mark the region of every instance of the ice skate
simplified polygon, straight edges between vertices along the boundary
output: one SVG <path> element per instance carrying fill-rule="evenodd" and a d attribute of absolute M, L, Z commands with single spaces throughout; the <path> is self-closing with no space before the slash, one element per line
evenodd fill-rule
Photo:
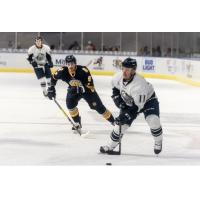
<path fill-rule="evenodd" d="M 119 142 L 115 142 L 113 140 L 110 144 L 103 146 L 100 147 L 100 153 L 107 154 L 109 154 L 114 155 L 120 153 L 118 151 L 114 151 L 114 149 L 118 146 Z"/>
<path fill-rule="evenodd" d="M 80 123 L 76 123 L 75 123 L 73 128 L 72 126 L 72 130 L 74 134 L 78 134 L 77 133 L 78 130 L 81 134 L 82 133 L 82 129 L 81 131 L 82 127 Z"/>
<path fill-rule="evenodd" d="M 49 96 L 47 94 L 49 93 L 45 90 L 43 90 L 43 94 L 45 98 L 46 97 Z"/>
<path fill-rule="evenodd" d="M 155 141 L 154 148 L 154 152 L 157 156 L 162 150 L 162 140 L 158 141 Z"/>

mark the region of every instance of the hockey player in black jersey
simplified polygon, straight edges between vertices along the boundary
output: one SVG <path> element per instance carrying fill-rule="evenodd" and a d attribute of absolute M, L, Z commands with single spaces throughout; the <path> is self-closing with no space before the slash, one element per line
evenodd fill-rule
<path fill-rule="evenodd" d="M 60 79 L 68 84 L 69 86 L 67 91 L 66 104 L 70 114 L 75 123 L 77 128 L 80 129 L 82 128 L 81 123 L 81 119 L 77 106 L 80 99 L 83 98 L 88 104 L 90 108 L 95 110 L 100 114 L 107 120 L 112 124 L 114 124 L 114 120 L 113 116 L 110 111 L 106 109 L 96 91 L 94 86 L 93 79 L 88 68 L 84 66 L 78 65 L 76 63 L 76 58 L 72 55 L 68 55 L 65 60 L 67 67 L 61 67 L 63 68 L 57 70 L 52 76 L 51 81 L 51 87 L 48 88 L 48 92 L 47 94 L 50 100 L 56 97 L 56 93 L 55 86 L 58 80 Z"/>
<path fill-rule="evenodd" d="M 43 44 L 43 38 L 39 36 L 35 39 L 35 44 L 29 48 L 28 53 L 28 57 L 27 59 L 31 65 L 32 65 L 37 78 L 40 82 L 41 87 L 43 91 L 44 96 L 48 95 L 47 94 L 47 90 L 46 86 L 48 85 L 49 87 L 50 83 L 51 73 L 50 67 L 51 69 L 53 66 L 50 49 L 48 45 Z"/>

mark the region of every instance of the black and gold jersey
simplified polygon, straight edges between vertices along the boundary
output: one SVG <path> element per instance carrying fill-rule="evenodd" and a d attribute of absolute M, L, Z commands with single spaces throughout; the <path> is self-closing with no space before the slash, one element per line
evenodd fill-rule
<path fill-rule="evenodd" d="M 67 67 L 63 67 L 59 69 L 54 73 L 53 74 L 51 79 L 51 83 L 52 85 L 56 85 L 57 81 L 58 80 L 60 79 L 65 82 L 69 85 L 69 87 L 77 86 L 78 87 L 83 86 L 86 92 L 94 92 L 95 90 L 94 86 L 93 79 L 89 70 L 87 67 L 79 65 L 76 65 L 76 68 L 74 72 L 70 71 Z"/>

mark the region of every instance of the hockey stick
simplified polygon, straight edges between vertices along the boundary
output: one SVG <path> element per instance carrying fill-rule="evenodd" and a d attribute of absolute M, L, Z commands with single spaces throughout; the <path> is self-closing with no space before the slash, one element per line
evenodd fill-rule
<path fill-rule="evenodd" d="M 112 155 L 121 155 L 121 146 L 122 132 L 121 133 L 122 125 L 120 121 L 119 123 L 119 143 L 118 144 L 119 150 L 117 151 L 111 150 L 113 151 L 108 151 L 107 154 Z M 121 115 L 122 111 L 120 108 L 120 113 Z"/>
<path fill-rule="evenodd" d="M 89 67 L 90 63 L 91 65 L 93 61 L 91 59 L 86 66 L 87 67 Z"/>
<path fill-rule="evenodd" d="M 54 97 L 53 99 L 56 104 L 66 117 L 70 123 L 71 123 L 73 127 L 77 132 L 81 137 L 82 135 L 82 134 L 80 130 L 76 127 L 70 118 L 61 106 Z"/>
<path fill-rule="evenodd" d="M 119 124 L 119 155 L 121 155 L 121 140 L 122 136 L 121 131 L 121 121 Z"/>
<path fill-rule="evenodd" d="M 122 125 L 120 121 L 119 126 L 119 155 L 121 155 L 121 146 L 122 132 Z M 120 116 L 122 113 L 122 109 L 120 106 Z"/>
<path fill-rule="evenodd" d="M 76 127 L 72 120 L 71 119 L 64 110 L 61 106 L 54 97 L 53 100 L 54 98 L 54 101 L 59 108 L 67 118 L 70 123 L 71 123 L 73 127 L 80 136 L 84 138 L 91 139 L 95 139 L 95 137 L 89 134 L 91 133 L 88 131 L 84 133 Z"/>

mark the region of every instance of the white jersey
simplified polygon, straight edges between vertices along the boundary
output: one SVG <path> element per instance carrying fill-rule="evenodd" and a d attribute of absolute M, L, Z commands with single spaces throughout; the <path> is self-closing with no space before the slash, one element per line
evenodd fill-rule
<path fill-rule="evenodd" d="M 33 60 L 36 61 L 37 64 L 40 65 L 45 65 L 47 63 L 46 54 L 47 52 L 50 56 L 51 51 L 50 53 L 50 47 L 44 44 L 43 43 L 42 48 L 38 48 L 34 45 L 29 48 L 28 51 L 28 55 L 34 54 L 33 55 Z"/>
<path fill-rule="evenodd" d="M 128 106 L 132 106 L 135 104 L 138 108 L 138 113 L 144 106 L 144 105 L 149 98 L 153 95 L 154 91 L 154 90 L 153 86 L 149 83 L 141 76 L 137 74 L 136 73 L 132 81 L 125 85 L 123 82 L 123 76 L 122 72 L 120 72 L 113 77 L 112 82 L 112 86 L 120 90 L 121 97 Z"/>

